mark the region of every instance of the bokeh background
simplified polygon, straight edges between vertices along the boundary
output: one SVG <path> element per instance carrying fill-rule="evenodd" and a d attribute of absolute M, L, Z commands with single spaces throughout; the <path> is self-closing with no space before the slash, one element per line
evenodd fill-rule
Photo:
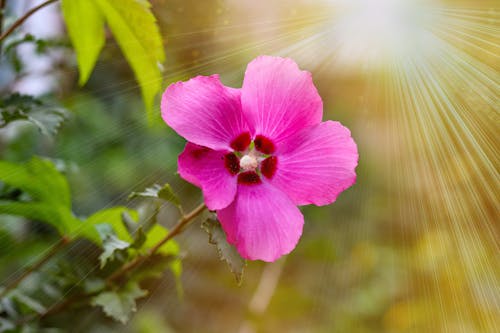
<path fill-rule="evenodd" d="M 86 308 L 71 317 L 55 318 L 71 332 L 494 332 L 500 331 L 499 174 L 499 134 L 500 7 L 497 1 L 350 0 L 225 0 L 151 0 L 160 26 L 166 51 L 165 85 L 194 76 L 219 73 L 225 85 L 240 87 L 247 62 L 262 54 L 292 57 L 300 67 L 311 72 L 324 103 L 324 119 L 339 120 L 351 130 L 359 148 L 358 182 L 328 207 L 303 207 L 306 223 L 302 238 L 294 253 L 272 265 L 251 261 L 246 268 L 243 283 L 239 287 L 197 223 L 178 238 L 183 252 L 183 296 L 179 298 L 173 277 L 167 272 L 160 280 L 151 282 L 149 295 L 139 302 L 138 312 L 126 327 L 104 317 L 99 308 Z M 176 176 L 176 159 L 185 142 L 162 122 L 148 123 L 134 76 L 111 36 L 88 84 L 79 89 L 74 56 L 69 48 L 38 56 L 28 45 L 19 51 L 31 74 L 17 77 L 6 68 L 0 68 L 2 86 L 29 93 L 54 96 L 73 112 L 55 139 L 45 137 L 30 125 L 18 124 L 0 131 L 0 157 L 12 161 L 25 161 L 35 153 L 64 161 L 72 190 L 75 212 L 84 215 L 117 204 L 134 205 L 126 200 L 129 193 L 157 183 L 170 182 L 190 209 L 202 201 L 200 191 Z M 20 224 L 4 215 L 0 249 L 0 271 L 5 274 L 22 266 L 15 253 L 35 253 L 55 242 L 49 230 L 32 224 Z M 57 4 L 34 15 L 22 28 L 43 38 L 66 39 Z M 12 1 L 9 9 L 22 13 L 37 1 Z M 77 247 L 73 251 L 74 260 L 85 260 Z M 164 207 L 167 217 L 172 207 Z"/>

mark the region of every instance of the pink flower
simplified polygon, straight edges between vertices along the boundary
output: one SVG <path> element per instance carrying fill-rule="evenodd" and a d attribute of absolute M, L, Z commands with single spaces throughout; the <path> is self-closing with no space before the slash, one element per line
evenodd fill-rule
<path fill-rule="evenodd" d="M 322 101 L 313 83 L 310 72 L 301 71 L 293 60 L 267 56 L 259 56 L 248 65 L 242 88 L 236 89 L 224 86 L 217 75 L 207 77 L 199 76 L 185 82 L 180 82 L 170 85 L 163 94 L 161 107 L 163 120 L 188 142 L 178 161 L 180 176 L 202 189 L 207 207 L 216 212 L 229 242 L 235 246 L 242 257 L 252 260 L 274 261 L 293 250 L 301 236 L 304 219 L 297 205 L 315 204 L 321 206 L 334 202 L 340 193 L 355 183 L 355 169 L 358 159 L 357 147 L 350 135 L 350 131 L 337 122 L 330 121 L 322 122 Z"/>

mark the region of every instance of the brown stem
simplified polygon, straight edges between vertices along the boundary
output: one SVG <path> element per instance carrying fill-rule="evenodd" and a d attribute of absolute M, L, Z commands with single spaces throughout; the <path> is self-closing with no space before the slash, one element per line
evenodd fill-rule
<path fill-rule="evenodd" d="M 204 211 L 206 207 L 204 204 L 201 204 L 192 211 L 186 215 L 184 215 L 165 237 L 149 250 L 147 254 L 143 256 L 137 257 L 134 260 L 123 266 L 110 276 L 106 280 L 108 286 L 115 280 L 120 278 L 146 261 L 157 252 L 159 248 L 175 236 L 182 232 L 185 227 Z M 76 302 L 81 302 L 100 293 L 103 290 L 101 290 L 88 294 L 76 294 L 60 302 L 58 302 L 50 307 L 43 313 L 21 319 L 17 324 L 23 324 L 29 322 L 38 318 L 39 319 L 58 313 L 64 310 L 69 306 Z"/>
<path fill-rule="evenodd" d="M 10 291 L 15 288 L 27 277 L 42 266 L 48 261 L 56 254 L 66 245 L 69 243 L 69 238 L 63 236 L 42 258 L 29 267 L 18 277 L 10 283 L 6 285 L 5 289 L 0 292 L 0 299 L 4 296 Z"/>
<path fill-rule="evenodd" d="M 123 266 L 108 277 L 106 281 L 108 285 L 134 269 L 142 264 L 153 256 L 158 250 L 162 246 L 171 239 L 183 231 L 183 230 L 192 220 L 203 212 L 206 206 L 202 203 L 192 211 L 186 215 L 184 215 L 165 237 L 149 250 L 146 255 L 136 257 L 136 258 Z"/>
<path fill-rule="evenodd" d="M 48 0 L 33 8 L 26 13 L 12 24 L 5 32 L 0 35 L 0 43 L 17 28 L 27 19 L 33 14 L 44 7 L 57 1 L 59 0 Z M 1 0 L 4 1 L 6 0 Z"/>
<path fill-rule="evenodd" d="M 4 13 L 6 4 L 6 0 L 0 0 L 0 35 L 2 35 L 3 29 L 3 25 Z M 0 40 L 0 55 L 2 50 L 2 44 Z"/>

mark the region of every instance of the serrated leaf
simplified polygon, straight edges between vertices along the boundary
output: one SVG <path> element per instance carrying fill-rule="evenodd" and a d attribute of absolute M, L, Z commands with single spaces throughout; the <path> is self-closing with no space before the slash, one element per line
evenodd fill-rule
<path fill-rule="evenodd" d="M 103 310 L 105 314 L 124 324 L 128 322 L 131 314 L 137 310 L 136 300 L 147 295 L 147 291 L 141 289 L 136 282 L 129 282 L 124 288 L 114 291 L 103 292 L 92 298 L 91 304 L 94 306 L 100 306 Z"/>
<path fill-rule="evenodd" d="M 241 257 L 237 251 L 232 245 L 227 242 L 226 236 L 218 220 L 214 218 L 208 218 L 202 223 L 202 227 L 209 235 L 209 243 L 216 245 L 219 258 L 227 263 L 231 271 L 234 275 L 238 283 L 240 283 L 243 275 L 243 271 L 246 264 L 246 261 Z"/>
<path fill-rule="evenodd" d="M 44 102 L 31 96 L 14 93 L 5 98 L 0 100 L 0 128 L 5 126 L 12 122 L 21 120 L 28 121 L 36 125 L 42 134 L 47 135 L 55 135 L 58 129 L 66 118 L 67 114 L 67 111 L 59 107 L 45 105 Z"/>
<path fill-rule="evenodd" d="M 104 250 L 99 257 L 101 269 L 106 265 L 107 261 L 115 258 L 115 252 L 129 248 L 130 244 L 117 238 L 117 237 L 113 235 L 108 235 L 103 241 L 103 248 Z"/>
<path fill-rule="evenodd" d="M 104 45 L 105 41 L 104 18 L 99 9 L 93 0 L 63 0 L 61 5 L 63 15 L 71 41 L 75 49 L 78 63 L 80 77 L 79 78 L 79 84 L 84 85 L 87 81 L 95 65 L 101 50 Z"/>
<path fill-rule="evenodd" d="M 173 204 L 180 209 L 181 204 L 179 199 L 174 192 L 171 186 L 168 183 L 162 186 L 157 184 L 145 189 L 143 192 L 133 192 L 128 196 L 128 200 L 139 197 L 148 198 L 157 198 L 169 202 Z"/>
<path fill-rule="evenodd" d="M 95 226 L 102 240 L 103 251 L 99 257 L 100 265 L 101 269 L 105 266 L 108 261 L 115 258 L 115 253 L 119 251 L 128 249 L 130 247 L 130 243 L 122 240 L 117 237 L 114 232 L 113 228 L 108 224 L 100 224 Z"/>
<path fill-rule="evenodd" d="M 99 7 L 125 57 L 131 66 L 139 83 L 144 101 L 150 120 L 153 116 L 152 111 L 155 96 L 161 90 L 162 77 L 159 65 L 163 62 L 165 58 L 162 40 L 155 18 L 150 10 L 151 4 L 145 0 L 93 0 Z"/>

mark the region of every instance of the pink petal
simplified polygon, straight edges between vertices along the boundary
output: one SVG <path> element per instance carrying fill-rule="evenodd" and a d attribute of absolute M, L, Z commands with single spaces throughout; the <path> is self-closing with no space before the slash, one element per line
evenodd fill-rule
<path fill-rule="evenodd" d="M 208 148 L 199 146 L 188 142 L 183 152 L 179 155 L 178 164 L 178 170 L 181 177 L 187 181 L 201 188 L 203 192 L 205 203 L 210 210 L 215 210 L 227 207 L 233 200 L 235 196 L 237 187 L 237 177 L 230 172 L 225 166 L 224 157 L 227 153 L 222 151 L 215 151 Z"/>
<path fill-rule="evenodd" d="M 249 63 L 246 71 L 241 94 L 242 106 L 247 120 L 255 135 L 262 135 L 270 139 L 276 144 L 303 128 L 320 123 L 322 118 L 322 101 L 313 83 L 311 74 L 305 71 L 301 71 L 293 60 L 286 58 L 261 56 Z"/>
<path fill-rule="evenodd" d="M 198 76 L 186 82 L 178 82 L 169 86 L 163 94 L 161 106 L 162 116 L 165 122 L 188 141 L 217 150 L 228 150 L 233 139 L 245 132 L 249 131 L 242 114 L 239 89 L 225 87 L 220 81 L 218 75 L 207 76 Z"/>
<path fill-rule="evenodd" d="M 279 188 L 291 198 L 295 204 L 300 205 L 314 204 L 320 206 L 332 203 L 340 193 L 354 184 L 356 179 L 355 169 L 358 163 L 358 156 L 357 147 L 348 129 L 342 126 L 339 122 L 327 121 L 304 131 L 295 136 L 288 139 L 282 150 L 277 152 L 277 164 L 276 171 L 270 182 Z"/>
<path fill-rule="evenodd" d="M 226 208 L 217 212 L 218 217 L 227 236 L 228 241 L 235 246 L 242 257 L 251 260 L 260 260 L 271 262 L 292 251 L 295 247 L 302 233 L 304 219 L 300 211 L 284 193 L 266 182 L 255 185 L 239 185 L 235 200 Z"/>

